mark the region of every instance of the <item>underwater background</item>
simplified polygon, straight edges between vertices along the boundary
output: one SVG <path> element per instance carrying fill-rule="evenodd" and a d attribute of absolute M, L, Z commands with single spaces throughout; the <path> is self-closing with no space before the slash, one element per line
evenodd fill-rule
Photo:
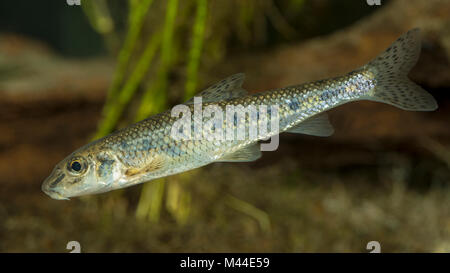
<path fill-rule="evenodd" d="M 367 242 L 379 241 L 382 252 L 450 252 L 450 2 L 443 0 L 405 0 L 389 1 L 353 0 L 338 1 L 328 0 L 115 0 L 71 1 L 33 1 L 20 0 L 0 2 L 0 252 L 70 252 L 66 248 L 68 241 L 79 241 L 82 252 L 367 252 Z M 436 97 L 440 109 L 433 112 L 409 112 L 376 102 L 353 102 L 328 111 L 336 134 L 327 138 L 282 133 L 278 150 L 264 153 L 259 161 L 248 163 L 215 163 L 199 169 L 121 190 L 63 201 L 51 199 L 41 191 L 41 184 L 55 164 L 78 147 L 134 122 L 183 102 L 199 91 L 232 74 L 244 71 L 246 78 L 243 87 L 252 93 L 341 75 L 366 63 L 381 52 L 403 33 L 414 27 L 422 28 L 422 55 L 409 77 Z"/>

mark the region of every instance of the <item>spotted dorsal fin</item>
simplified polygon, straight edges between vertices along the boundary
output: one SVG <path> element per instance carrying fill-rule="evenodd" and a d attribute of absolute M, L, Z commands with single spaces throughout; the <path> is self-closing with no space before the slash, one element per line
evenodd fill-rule
<path fill-rule="evenodd" d="M 196 97 L 202 97 L 202 103 L 214 102 L 218 102 L 223 100 L 227 100 L 238 97 L 246 95 L 248 92 L 241 87 L 243 83 L 245 78 L 245 73 L 239 73 L 228 77 L 213 85 L 196 95 Z M 193 98 L 184 103 L 188 105 L 194 103 Z"/>

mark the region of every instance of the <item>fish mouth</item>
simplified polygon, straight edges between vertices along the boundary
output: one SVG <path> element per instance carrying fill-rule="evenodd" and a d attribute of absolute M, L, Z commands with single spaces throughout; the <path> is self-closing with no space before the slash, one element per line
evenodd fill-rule
<path fill-rule="evenodd" d="M 58 200 L 71 200 L 68 198 L 63 196 L 58 192 L 54 190 L 43 190 L 44 192 L 45 193 L 52 198 Z"/>
<path fill-rule="evenodd" d="M 58 200 L 69 200 L 69 198 L 63 196 L 63 194 L 56 189 L 55 186 L 63 179 L 65 175 L 63 174 L 60 175 L 56 177 L 58 178 L 53 181 L 48 178 L 44 181 L 41 187 L 42 191 L 52 198 Z"/>

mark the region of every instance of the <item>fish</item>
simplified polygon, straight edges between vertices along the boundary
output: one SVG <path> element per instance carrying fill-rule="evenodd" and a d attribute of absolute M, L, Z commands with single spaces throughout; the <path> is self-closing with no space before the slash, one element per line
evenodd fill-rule
<path fill-rule="evenodd" d="M 242 87 L 245 76 L 241 73 L 233 75 L 211 86 L 180 106 L 195 118 L 181 119 L 179 113 L 174 115 L 173 109 L 152 116 L 90 143 L 78 149 L 58 163 L 42 185 L 42 190 L 51 198 L 62 200 L 85 195 L 102 193 L 131 186 L 194 169 L 216 162 L 250 162 L 259 159 L 263 153 L 258 145 L 261 141 L 285 132 L 325 137 L 333 134 L 334 130 L 328 119 L 326 111 L 338 106 L 351 102 L 365 100 L 385 103 L 407 111 L 432 111 L 438 108 L 436 100 L 426 91 L 409 79 L 407 75 L 419 58 L 421 47 L 420 29 L 412 29 L 402 35 L 383 52 L 366 64 L 344 75 L 318 81 L 250 94 Z M 195 126 L 196 121 L 206 122 L 212 119 L 205 116 L 194 117 L 199 106 L 212 108 L 225 114 L 231 105 L 238 108 L 228 121 L 221 124 L 214 123 L 206 135 L 228 128 L 235 129 L 241 128 L 248 129 L 255 125 L 262 125 L 272 126 L 271 120 L 276 116 L 279 128 L 254 135 L 245 133 L 243 138 L 205 138 L 204 127 L 199 128 Z M 251 106 L 256 107 L 256 118 L 250 118 L 250 114 L 244 110 Z M 178 132 L 185 138 L 175 137 L 174 132 Z M 245 118 L 237 120 L 237 114 L 243 114 Z M 268 107 L 277 106 L 276 111 L 271 111 Z"/>

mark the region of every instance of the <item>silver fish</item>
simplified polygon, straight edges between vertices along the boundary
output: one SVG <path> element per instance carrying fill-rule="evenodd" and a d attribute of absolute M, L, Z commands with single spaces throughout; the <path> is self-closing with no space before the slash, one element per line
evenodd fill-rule
<path fill-rule="evenodd" d="M 343 76 L 249 95 L 241 86 L 244 80 L 244 74 L 237 74 L 227 78 L 200 93 L 204 108 L 213 105 L 226 112 L 228 106 L 256 106 L 277 106 L 278 131 L 272 130 L 252 137 L 247 132 L 244 139 L 213 139 L 197 138 L 177 139 L 173 137 L 173 126 L 180 123 L 180 117 L 172 115 L 170 110 L 153 116 L 86 145 L 77 150 L 58 163 L 51 174 L 43 183 L 42 190 L 54 199 L 66 199 L 77 196 L 99 193 L 130 186 L 193 169 L 215 162 L 240 162 L 253 161 L 262 156 L 257 141 L 286 132 L 323 136 L 330 136 L 334 132 L 324 112 L 339 105 L 354 101 L 367 100 L 386 103 L 405 110 L 414 111 L 432 111 L 437 109 L 437 103 L 431 95 L 407 78 L 407 74 L 416 63 L 420 53 L 420 38 L 418 29 L 413 29 L 404 34 L 376 58 L 365 65 Z M 245 115 L 245 109 L 236 112 L 245 116 L 244 121 L 236 122 L 236 117 L 221 128 L 228 126 L 236 130 L 239 126 L 249 129 L 252 125 L 268 124 L 270 120 L 260 117 L 264 114 L 273 115 L 267 111 L 257 110 L 257 119 L 252 119 Z M 195 100 L 190 100 L 184 104 L 195 117 Z M 188 129 L 193 127 L 190 119 L 185 125 L 187 135 Z M 200 121 L 208 121 L 203 116 Z"/>

